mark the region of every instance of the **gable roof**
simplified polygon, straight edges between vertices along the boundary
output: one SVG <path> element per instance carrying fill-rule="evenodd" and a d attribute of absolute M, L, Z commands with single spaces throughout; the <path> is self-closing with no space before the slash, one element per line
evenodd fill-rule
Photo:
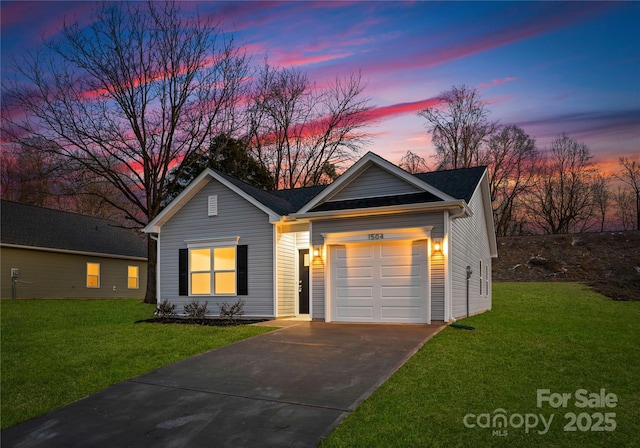
<path fill-rule="evenodd" d="M 68 252 L 77 252 L 147 259 L 147 245 L 145 239 L 140 237 L 132 230 L 124 228 L 115 221 L 19 203 L 10 201 L 2 200 L 0 204 L 1 222 L 0 242 L 4 245 L 22 246 Z"/>
<path fill-rule="evenodd" d="M 422 191 L 430 193 L 441 201 L 448 201 L 456 199 L 409 173 L 374 153 L 368 152 L 345 172 L 336 180 L 300 209 L 297 213 L 304 214 L 309 212 L 318 211 L 316 208 L 354 181 L 370 166 L 376 165 L 384 170 Z"/>
<path fill-rule="evenodd" d="M 162 225 L 172 217 L 177 211 L 213 178 L 241 196 L 266 213 L 272 222 L 280 220 L 283 216 L 292 215 L 297 218 L 320 212 L 325 212 L 381 207 L 392 208 L 396 206 L 426 204 L 430 206 L 467 209 L 464 203 L 468 203 L 487 169 L 482 167 L 415 174 L 411 174 L 372 152 L 368 152 L 336 180 L 330 185 L 271 191 L 263 190 L 234 177 L 213 169 L 206 169 L 155 218 L 142 231 L 149 233 L 157 233 Z M 416 192 L 405 194 L 391 194 L 387 196 L 332 200 L 339 192 L 354 181 L 372 165 L 376 166 L 412 186 Z"/>

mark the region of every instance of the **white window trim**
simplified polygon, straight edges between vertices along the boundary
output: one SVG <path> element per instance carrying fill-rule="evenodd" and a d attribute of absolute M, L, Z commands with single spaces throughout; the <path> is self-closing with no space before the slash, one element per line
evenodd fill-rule
<path fill-rule="evenodd" d="M 140 270 L 139 266 L 135 265 L 128 265 L 127 270 L 127 289 L 137 290 L 140 286 Z M 136 278 L 136 283 L 137 287 L 133 288 L 129 286 L 129 279 L 131 279 L 132 278 Z M 136 276 L 134 277 L 130 276 L 129 273 L 129 268 L 133 267 L 137 268 L 136 269 Z"/>
<path fill-rule="evenodd" d="M 213 238 L 199 239 L 183 240 L 186 244 L 188 249 L 197 248 L 201 248 L 226 247 L 235 246 L 239 245 L 240 236 L 236 236 L 234 237 L 227 237 Z"/>
<path fill-rule="evenodd" d="M 99 289 L 101 286 L 101 264 L 99 263 L 91 262 L 87 262 L 86 265 L 86 287 L 89 289 Z M 90 286 L 89 283 L 89 265 L 96 265 L 98 266 L 98 270 L 97 279 L 98 279 L 97 286 Z M 96 275 L 92 274 L 90 275 L 94 276 Z"/>
<path fill-rule="evenodd" d="M 481 259 L 480 261 L 479 271 L 480 291 L 480 296 L 482 296 L 484 295 L 483 290 L 484 292 L 484 286 L 483 267 L 483 263 Z"/>
<path fill-rule="evenodd" d="M 220 238 L 204 240 L 186 240 L 188 248 L 188 295 L 195 297 L 233 297 L 237 296 L 237 248 L 240 237 L 232 238 Z M 232 270 L 215 270 L 214 248 L 234 248 L 235 254 L 236 267 Z M 215 294 L 215 274 L 218 272 L 234 272 L 236 276 L 236 287 L 234 293 Z M 211 269 L 207 271 L 191 271 L 191 249 L 210 249 L 210 262 Z M 210 273 L 210 293 L 206 294 L 196 294 L 192 292 L 192 273 Z"/>

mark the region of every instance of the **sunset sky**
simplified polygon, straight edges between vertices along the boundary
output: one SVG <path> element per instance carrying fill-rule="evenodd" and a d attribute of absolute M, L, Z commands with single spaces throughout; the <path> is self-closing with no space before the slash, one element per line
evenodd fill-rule
<path fill-rule="evenodd" d="M 491 113 L 490 118 L 505 124 L 516 123 L 536 139 L 540 149 L 547 147 L 553 138 L 563 132 L 588 145 L 596 159 L 605 170 L 617 169 L 617 157 L 640 154 L 640 2 L 412 2 L 271 2 L 239 1 L 182 3 L 185 10 L 213 16 L 259 64 L 267 54 L 273 65 L 300 67 L 319 84 L 360 71 L 367 84 L 366 94 L 370 97 L 376 119 L 368 129 L 376 138 L 366 148 L 396 163 L 406 151 L 410 150 L 432 161 L 431 139 L 425 128 L 425 121 L 416 115 L 433 97 L 455 85 L 477 86 Z M 1 2 L 2 80 L 13 76 L 12 59 L 34 48 L 43 38 L 55 37 L 65 20 L 89 24 L 96 2 Z"/>

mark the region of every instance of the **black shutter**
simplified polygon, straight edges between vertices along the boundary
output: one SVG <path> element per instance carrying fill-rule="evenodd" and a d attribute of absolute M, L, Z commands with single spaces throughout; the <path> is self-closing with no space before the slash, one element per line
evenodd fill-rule
<path fill-rule="evenodd" d="M 179 296 L 188 296 L 188 249 L 179 249 Z"/>
<path fill-rule="evenodd" d="M 237 295 L 248 295 L 248 245 L 237 245 L 237 268 L 236 272 L 237 284 Z"/>

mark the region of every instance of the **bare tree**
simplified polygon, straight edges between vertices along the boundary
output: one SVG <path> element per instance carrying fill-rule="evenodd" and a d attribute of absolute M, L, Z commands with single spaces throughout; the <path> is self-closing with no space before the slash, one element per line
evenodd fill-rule
<path fill-rule="evenodd" d="M 54 206 L 61 192 L 61 184 L 60 180 L 62 165 L 61 160 L 49 151 L 46 146 L 47 142 L 38 138 L 26 138 L 14 145 L 5 145 L 0 156 L 2 198 L 39 206 Z"/>
<path fill-rule="evenodd" d="M 635 198 L 636 229 L 640 231 L 640 156 L 633 157 L 622 157 L 618 160 L 622 166 L 622 170 L 618 173 L 617 177 L 623 182 L 630 187 L 631 191 Z"/>
<path fill-rule="evenodd" d="M 617 221 L 623 230 L 633 230 L 635 221 L 633 214 L 633 211 L 635 199 L 633 193 L 628 189 L 617 188 L 619 189 L 613 194 L 613 198 L 616 209 L 615 215 Z"/>
<path fill-rule="evenodd" d="M 330 181 L 333 173 L 345 162 L 353 160 L 369 136 L 362 130 L 366 123 L 365 114 L 369 107 L 369 100 L 363 96 L 364 85 L 359 74 L 343 79 L 337 79 L 326 88 L 321 88 L 310 82 L 306 74 L 295 68 L 283 69 L 275 68 L 265 64 L 261 70 L 248 108 L 250 143 L 254 157 L 274 175 L 274 189 L 317 185 Z"/>
<path fill-rule="evenodd" d="M 498 132 L 491 136 L 481 157 L 489 170 L 489 179 L 495 226 L 497 235 L 504 236 L 520 232 L 523 226 L 521 221 L 523 214 L 517 212 L 516 208 L 522 205 L 522 198 L 531 190 L 540 159 L 540 155 L 536 148 L 535 140 L 531 137 L 521 128 L 515 125 L 510 125 L 503 128 Z"/>
<path fill-rule="evenodd" d="M 429 171 L 429 168 L 425 159 L 414 153 L 408 150 L 403 157 L 402 157 L 398 166 L 408 172 L 414 174 Z"/>
<path fill-rule="evenodd" d="M 27 85 L 17 80 L 4 90 L 3 121 L 10 124 L 4 132 L 13 131 L 13 138 L 29 133 L 43 138 L 59 153 L 113 185 L 131 207 L 122 210 L 136 227 L 144 225 L 159 213 L 165 197 L 169 170 L 182 170 L 190 152 L 208 145 L 209 137 L 231 132 L 235 117 L 235 107 L 242 94 L 248 67 L 245 58 L 230 41 L 223 39 L 218 27 L 209 20 L 184 17 L 177 2 L 158 3 L 151 1 L 146 4 L 132 3 L 103 4 L 98 10 L 94 21 L 85 30 L 77 24 L 65 25 L 58 39 L 46 43 L 44 50 L 16 64 L 17 71 L 29 81 Z M 145 301 L 155 303 L 156 248 L 154 240 L 149 239 L 148 284 Z M 26 116 L 12 115 L 11 108 L 20 108 Z M 121 204 L 105 197 L 115 208 Z"/>
<path fill-rule="evenodd" d="M 480 164 L 481 147 L 488 137 L 497 130 L 498 124 L 488 120 L 488 111 L 486 107 L 486 102 L 482 100 L 477 90 L 464 85 L 452 87 L 450 91 L 442 92 L 438 98 L 441 105 L 427 108 L 417 114 L 427 120 L 427 127 L 432 136 L 432 142 L 435 146 L 436 152 L 435 156 L 441 169 L 450 169 L 465 168 Z"/>
<path fill-rule="evenodd" d="M 543 162 L 527 205 L 531 214 L 532 221 L 548 234 L 568 233 L 575 230 L 585 230 L 585 225 L 593 216 L 595 203 L 594 198 L 595 169 L 591 160 L 590 150 L 585 144 L 577 142 L 567 135 L 563 134 L 552 142 L 551 147 Z"/>
<path fill-rule="evenodd" d="M 611 203 L 612 195 L 609 189 L 609 178 L 599 171 L 594 175 L 592 188 L 595 213 L 595 217 L 597 220 L 597 227 L 601 233 L 605 230 L 607 219 L 607 213 Z"/>

